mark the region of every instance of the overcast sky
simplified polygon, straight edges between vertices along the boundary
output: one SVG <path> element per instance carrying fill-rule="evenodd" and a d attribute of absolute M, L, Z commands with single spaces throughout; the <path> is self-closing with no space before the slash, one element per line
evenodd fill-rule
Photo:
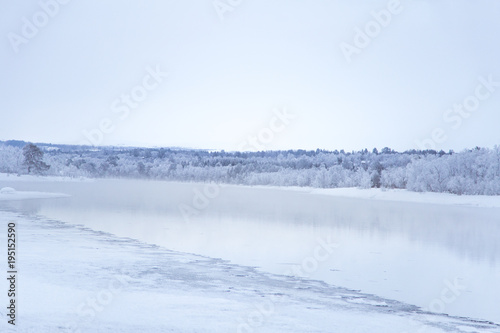
<path fill-rule="evenodd" d="M 398 150 L 417 148 L 460 149 L 477 146 L 492 147 L 500 142 L 500 77 L 500 1 L 430 0 L 398 1 L 256 0 L 219 0 L 95 1 L 41 0 L 12 1 L 0 0 L 1 65 L 0 80 L 0 140 L 18 139 L 36 142 L 111 145 L 169 146 L 230 150 L 283 149 L 358 149 L 388 146 Z"/>

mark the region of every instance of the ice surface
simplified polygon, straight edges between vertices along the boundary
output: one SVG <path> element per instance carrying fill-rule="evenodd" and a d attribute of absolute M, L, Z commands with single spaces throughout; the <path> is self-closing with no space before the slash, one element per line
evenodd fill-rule
<path fill-rule="evenodd" d="M 16 221 L 19 241 L 19 305 L 16 332 L 259 332 L 417 332 L 500 332 L 498 325 L 487 322 L 427 313 L 414 306 L 347 289 L 335 287 L 319 281 L 263 273 L 253 268 L 231 264 L 224 260 L 171 251 L 127 238 L 121 238 L 108 234 L 40 217 L 30 217 L 17 213 L 2 211 L 0 218 L 4 225 L 9 221 Z M 11 331 L 2 306 L 0 310 L 1 332 Z"/>
<path fill-rule="evenodd" d="M 17 191 L 10 187 L 4 187 L 0 189 L 0 201 L 13 200 L 39 199 L 48 198 L 55 198 L 68 197 L 68 194 L 58 193 L 41 192 L 27 191 Z"/>
<path fill-rule="evenodd" d="M 103 332 L 107 331 L 186 332 L 470 332 L 500 332 L 498 325 L 483 321 L 429 313 L 414 306 L 392 300 L 404 294 L 402 288 L 414 288 L 412 296 L 419 296 L 418 286 L 425 288 L 424 305 L 442 292 L 442 285 L 432 286 L 432 278 L 454 277 L 454 272 L 465 272 L 468 278 L 467 289 L 453 305 L 472 303 L 459 311 L 466 316 L 491 319 L 496 317 L 472 314 L 471 308 L 484 309 L 497 302 L 498 290 L 495 278 L 498 260 L 496 209 L 433 205 L 370 204 L 366 201 L 330 199 L 331 195 L 310 195 L 307 188 L 298 191 L 230 186 L 222 188 L 220 195 L 210 200 L 210 206 L 188 221 L 183 221 L 177 209 L 179 202 L 191 202 L 194 188 L 203 189 L 203 184 L 99 180 L 95 182 L 2 182 L 22 191 L 2 194 L 21 198 L 51 198 L 50 192 L 69 192 L 73 197 L 56 200 L 3 200 L 0 222 L 17 221 L 20 255 L 19 332 Z M 283 275 L 284 267 L 293 266 L 314 248 L 317 236 L 331 234 L 342 243 L 331 262 L 327 262 L 314 275 L 302 277 Z M 343 194 L 350 192 L 382 198 L 403 201 L 406 192 L 392 191 L 345 189 Z M 338 287 L 333 284 L 371 291 L 379 296 Z M 335 282 L 328 282 L 326 273 L 335 276 Z M 396 291 L 387 296 L 387 286 Z M 216 259 L 220 256 L 237 263 Z M 193 255 L 185 252 L 202 253 L 206 256 Z M 6 315 L 0 306 L 0 318 Z M 445 310 L 453 310 L 451 303 Z"/>

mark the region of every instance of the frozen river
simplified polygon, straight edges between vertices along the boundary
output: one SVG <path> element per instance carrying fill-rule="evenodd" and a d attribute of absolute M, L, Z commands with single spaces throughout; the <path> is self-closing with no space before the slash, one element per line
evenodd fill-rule
<path fill-rule="evenodd" d="M 467 207 L 444 205 L 402 203 L 331 197 L 300 191 L 232 186 L 210 187 L 204 184 L 187 184 L 153 181 L 125 180 L 100 180 L 93 182 L 2 182 L 2 186 L 9 186 L 18 190 L 68 193 L 72 196 L 67 198 L 0 202 L 0 208 L 38 215 L 162 246 L 168 249 L 229 260 L 235 264 L 258 267 L 261 271 L 277 274 L 293 274 L 419 306 L 427 310 L 500 322 L 498 303 L 500 296 L 500 209 Z"/>

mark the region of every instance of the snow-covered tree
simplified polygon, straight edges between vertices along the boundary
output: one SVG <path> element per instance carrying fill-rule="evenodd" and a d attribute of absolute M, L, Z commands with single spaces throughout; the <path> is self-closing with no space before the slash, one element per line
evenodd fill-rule
<path fill-rule="evenodd" d="M 39 174 L 49 169 L 51 167 L 43 161 L 43 157 L 44 153 L 35 145 L 29 142 L 23 149 L 24 161 L 23 163 L 26 167 L 28 173 L 35 172 L 33 173 Z"/>

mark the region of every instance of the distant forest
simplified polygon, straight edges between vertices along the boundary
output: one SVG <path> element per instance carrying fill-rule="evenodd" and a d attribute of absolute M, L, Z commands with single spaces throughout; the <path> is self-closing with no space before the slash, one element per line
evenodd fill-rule
<path fill-rule="evenodd" d="M 34 174 L 73 177 L 108 178 L 137 178 L 191 182 L 210 182 L 253 185 L 294 186 L 307 186 L 321 188 L 353 187 L 366 188 L 396 188 L 422 192 L 445 192 L 457 194 L 471 194 L 500 195 L 500 146 L 492 149 L 478 147 L 460 152 L 427 150 L 414 150 L 398 152 L 388 148 L 347 152 L 319 150 L 312 151 L 300 150 L 250 152 L 235 152 L 158 148 L 97 147 L 41 144 L 29 144 L 23 141 L 0 142 L 0 172 L 12 174 Z"/>

